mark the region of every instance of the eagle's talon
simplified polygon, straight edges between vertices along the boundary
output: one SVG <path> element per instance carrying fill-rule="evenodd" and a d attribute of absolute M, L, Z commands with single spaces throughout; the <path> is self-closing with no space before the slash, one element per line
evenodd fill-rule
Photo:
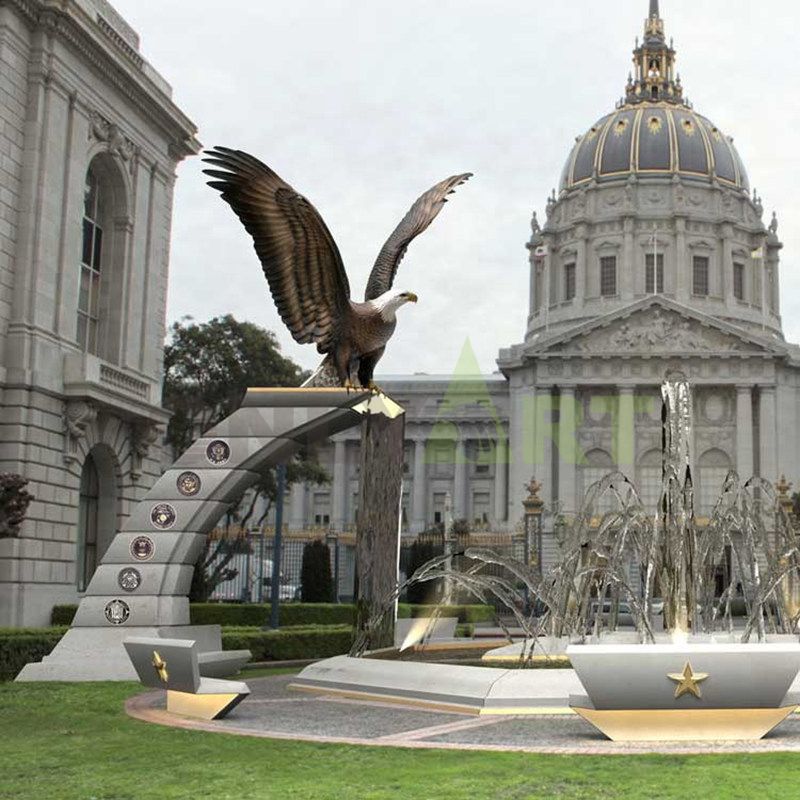
<path fill-rule="evenodd" d="M 367 388 L 374 394 L 382 394 L 383 392 L 381 388 L 373 381 L 369 381 Z"/>

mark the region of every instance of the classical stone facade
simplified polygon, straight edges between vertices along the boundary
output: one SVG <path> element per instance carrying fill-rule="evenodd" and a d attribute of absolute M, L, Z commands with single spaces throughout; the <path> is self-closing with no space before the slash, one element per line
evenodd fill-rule
<path fill-rule="evenodd" d="M 53 603 L 75 602 L 124 517 L 160 473 L 159 429 L 168 419 L 160 404 L 162 344 L 164 335 L 170 226 L 176 163 L 198 150 L 194 124 L 172 103 L 170 85 L 140 56 L 138 36 L 105 0 L 0 0 L 0 331 L 0 469 L 24 475 L 34 498 L 19 538 L 0 540 L 0 625 L 47 625 Z"/>
<path fill-rule="evenodd" d="M 407 493 L 406 530 L 413 533 L 441 519 L 445 494 L 452 498 L 453 515 L 506 531 L 519 530 L 526 484 L 534 474 L 542 483 L 551 527 L 557 513 L 575 514 L 589 485 L 616 467 L 635 480 L 645 501 L 655 508 L 661 483 L 660 383 L 669 370 L 683 370 L 695 387 L 694 479 L 698 514 L 708 513 L 729 469 L 775 481 L 782 474 L 800 476 L 800 348 L 783 340 L 779 306 L 779 243 L 777 217 L 765 226 L 762 200 L 750 191 L 746 172 L 731 139 L 689 105 L 675 70 L 675 51 L 667 41 L 657 2 L 652 2 L 623 102 L 576 140 L 563 171 L 560 188 L 548 199 L 543 227 L 534 214 L 530 242 L 530 296 L 525 341 L 499 352 L 500 373 L 485 380 L 491 402 L 482 409 L 495 437 L 488 474 L 476 456 L 483 440 L 466 407 L 444 402 L 460 379 L 424 377 L 380 380 L 383 387 L 408 406 Z M 353 521 L 357 442 L 348 440 L 322 455 L 334 478 L 331 488 L 295 488 L 290 523 L 295 527 L 332 524 L 337 529 Z M 552 536 L 545 537 L 545 558 L 554 553 Z"/>

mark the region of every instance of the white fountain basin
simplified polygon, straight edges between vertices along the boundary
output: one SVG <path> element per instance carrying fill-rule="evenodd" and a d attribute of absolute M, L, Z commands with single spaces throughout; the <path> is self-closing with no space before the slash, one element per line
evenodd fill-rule
<path fill-rule="evenodd" d="M 573 645 L 567 648 L 567 654 L 587 694 L 570 698 L 570 704 L 575 711 L 615 741 L 636 740 L 756 739 L 762 737 L 797 708 L 797 702 L 788 692 L 800 669 L 800 643 L 727 644 L 709 643 L 630 645 Z"/>

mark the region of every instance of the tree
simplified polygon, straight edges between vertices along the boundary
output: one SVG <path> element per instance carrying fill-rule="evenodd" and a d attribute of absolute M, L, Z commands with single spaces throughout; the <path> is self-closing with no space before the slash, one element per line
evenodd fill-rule
<path fill-rule="evenodd" d="M 299 366 L 280 353 L 280 347 L 274 334 L 250 322 L 239 322 L 231 314 L 198 324 L 187 317 L 170 328 L 170 340 L 165 347 L 163 403 L 173 414 L 167 430 L 167 443 L 172 449 L 173 458 L 177 458 L 202 434 L 238 409 L 246 390 L 252 386 L 298 386 L 306 376 Z M 191 592 L 193 600 L 206 600 L 219 583 L 236 577 L 238 571 L 230 566 L 233 557 L 250 547 L 244 535 L 249 529 L 263 525 L 277 497 L 277 482 L 274 468 L 268 468 L 231 508 L 223 520 L 221 536 L 207 542 L 205 550 L 196 567 Z M 287 466 L 286 481 L 287 488 L 296 482 L 326 483 L 329 479 L 310 451 L 300 452 Z"/>
<path fill-rule="evenodd" d="M 28 480 L 19 475 L 12 473 L 0 473 L 0 538 L 13 538 L 17 537 L 29 505 L 35 497 L 25 490 Z"/>
<path fill-rule="evenodd" d="M 279 344 L 274 334 L 250 322 L 239 322 L 231 315 L 226 315 L 198 325 L 188 317 L 173 324 L 170 330 L 171 338 L 164 349 L 164 374 L 163 403 L 173 414 L 167 430 L 167 441 L 172 448 L 174 458 L 178 458 L 202 433 L 237 410 L 247 389 L 254 386 L 290 387 L 300 385 L 307 375 L 290 359 L 281 354 Z"/>
<path fill-rule="evenodd" d="M 330 548 L 321 538 L 304 545 L 301 570 L 301 602 L 330 602 L 333 594 L 333 579 L 330 564 Z"/>

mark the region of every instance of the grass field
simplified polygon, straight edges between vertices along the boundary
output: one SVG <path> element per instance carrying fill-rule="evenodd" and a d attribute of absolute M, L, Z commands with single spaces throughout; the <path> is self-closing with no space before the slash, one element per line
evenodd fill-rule
<path fill-rule="evenodd" d="M 381 800 L 391 798 L 455 800 L 549 798 L 643 798 L 653 800 L 676 798 L 793 798 L 800 793 L 800 755 L 784 754 L 713 756 L 635 756 L 575 757 L 374 748 L 274 741 L 165 728 L 126 718 L 122 702 L 141 688 L 133 684 L 0 684 L 0 799 L 55 800 L 172 800 L 176 798 L 326 800 Z"/>

